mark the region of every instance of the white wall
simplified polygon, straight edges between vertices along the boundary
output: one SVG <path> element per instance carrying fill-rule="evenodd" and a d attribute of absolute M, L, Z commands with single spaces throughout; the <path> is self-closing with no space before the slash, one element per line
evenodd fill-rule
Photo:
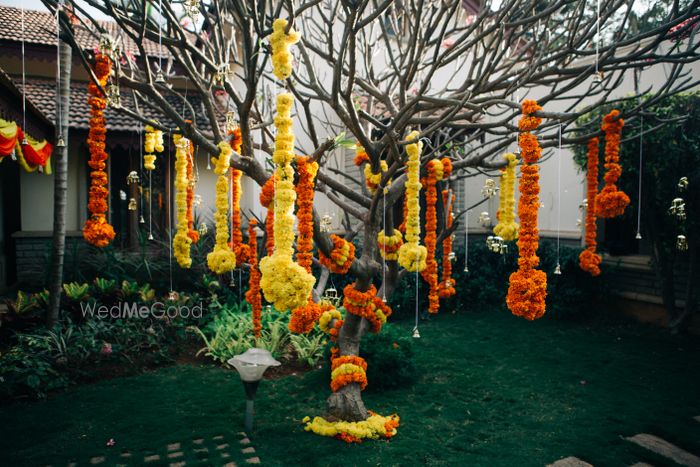
<path fill-rule="evenodd" d="M 31 231 L 48 232 L 53 230 L 54 176 L 37 172 L 30 173 L 20 170 L 20 179 L 21 227 L 22 231 Z M 79 154 L 69 154 L 68 161 L 68 183 L 66 221 L 66 231 L 76 231 L 82 229 L 81 206 L 85 206 L 85 202 L 80 200 L 81 189 L 79 184 L 86 184 L 85 171 L 81 169 L 83 164 Z"/>

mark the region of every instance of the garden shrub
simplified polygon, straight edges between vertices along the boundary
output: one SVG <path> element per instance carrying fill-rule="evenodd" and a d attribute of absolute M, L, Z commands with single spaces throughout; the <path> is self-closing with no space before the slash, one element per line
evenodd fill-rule
<path fill-rule="evenodd" d="M 370 333 L 363 341 L 360 350 L 360 356 L 368 362 L 367 373 L 368 383 L 368 390 L 378 390 L 400 388 L 411 384 L 416 376 L 416 370 L 413 358 L 413 343 L 412 338 L 405 329 L 394 326 L 390 324 L 385 324 L 380 333 L 374 334 Z"/>
<path fill-rule="evenodd" d="M 440 313 L 451 312 L 504 310 L 510 274 L 517 269 L 518 250 L 515 242 L 510 243 L 507 253 L 502 255 L 489 251 L 483 238 L 470 241 L 469 250 L 469 273 L 464 272 L 463 250 L 457 254 L 458 260 L 453 266 L 453 277 L 456 283 L 457 294 L 452 298 L 441 301 Z M 578 268 L 578 258 L 581 248 L 560 245 L 560 255 L 561 275 L 553 275 L 556 264 L 556 242 L 545 239 L 540 241 L 538 252 L 541 263 L 541 268 L 548 276 L 547 317 L 563 318 L 587 315 L 597 308 L 593 305 L 605 298 L 604 278 L 594 277 Z M 404 277 L 390 301 L 394 314 L 391 319 L 413 319 L 415 311 L 415 275 L 411 274 Z M 424 280 L 419 278 L 419 310 L 421 318 L 427 318 L 427 299 L 428 287 Z"/>
<path fill-rule="evenodd" d="M 414 362 L 413 343 L 412 338 L 404 328 L 386 323 L 378 334 L 368 333 L 363 339 L 360 348 L 360 355 L 367 363 L 367 376 L 368 382 L 367 391 L 394 389 L 412 384 L 416 376 L 416 370 Z M 326 365 L 323 372 L 325 381 L 330 381 L 331 370 L 330 365 Z M 329 344 L 326 350 L 325 362 L 330 362 L 330 349 L 335 344 Z"/>

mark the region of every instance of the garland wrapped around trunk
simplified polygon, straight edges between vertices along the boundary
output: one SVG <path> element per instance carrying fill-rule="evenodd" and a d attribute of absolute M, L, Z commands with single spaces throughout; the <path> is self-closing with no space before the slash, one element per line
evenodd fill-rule
<path fill-rule="evenodd" d="M 585 228 L 585 237 L 586 249 L 582 251 L 579 257 L 579 262 L 581 269 L 588 272 L 593 276 L 598 276 L 601 272 L 599 266 L 602 259 L 600 255 L 596 254 L 596 248 L 597 244 L 596 239 L 597 234 L 596 215 L 597 190 L 598 186 L 599 142 L 598 138 L 592 138 L 588 143 L 587 166 L 587 202 Z"/>
<path fill-rule="evenodd" d="M 90 82 L 88 89 L 90 110 L 89 132 L 87 141 L 90 154 L 90 159 L 88 164 L 92 170 L 88 206 L 90 216 L 83 227 L 83 236 L 88 243 L 101 248 L 107 246 L 115 237 L 114 228 L 106 221 L 106 213 L 108 209 L 108 199 L 109 191 L 107 187 L 108 179 L 105 170 L 108 156 L 106 152 L 106 122 L 104 116 L 106 105 L 105 96 L 96 83 Z M 106 84 L 111 71 L 111 60 L 105 54 L 97 53 L 95 57 L 95 65 L 94 72 L 99 84 L 103 89 Z"/>
<path fill-rule="evenodd" d="M 536 269 L 539 263 L 539 258 L 536 254 L 539 240 L 538 223 L 538 211 L 540 207 L 539 194 L 539 168 L 537 163 L 541 155 L 541 148 L 535 135 L 531 133 L 541 124 L 541 119 L 533 114 L 542 108 L 533 100 L 525 100 L 522 105 L 522 116 L 519 122 L 520 135 L 519 142 L 523 164 L 521 169 L 522 175 L 520 180 L 519 189 L 521 194 L 518 206 L 518 212 L 520 220 L 519 238 L 517 243 L 519 251 L 518 265 L 519 269 L 511 274 L 509 280 L 510 284 L 506 300 L 507 305 L 513 314 L 531 320 L 542 317 L 545 312 L 545 300 L 547 292 L 547 278 L 545 272 Z"/>

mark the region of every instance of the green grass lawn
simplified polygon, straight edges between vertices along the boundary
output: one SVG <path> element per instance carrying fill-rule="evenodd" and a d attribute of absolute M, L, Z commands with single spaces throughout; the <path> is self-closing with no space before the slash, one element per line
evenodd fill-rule
<path fill-rule="evenodd" d="M 697 338 L 668 336 L 664 331 L 632 324 L 590 325 L 546 320 L 527 322 L 505 312 L 441 315 L 421 325 L 421 339 L 414 342 L 419 377 L 412 386 L 385 392 L 365 391 L 367 407 L 383 414 L 396 412 L 402 417 L 399 432 L 392 441 L 370 441 L 356 446 L 304 432 L 300 420 L 305 416 L 322 414 L 329 388 L 321 370 L 262 383 L 259 390 L 257 429 L 252 440 L 264 465 L 465 465 L 506 466 L 542 465 L 572 454 L 596 465 L 630 465 L 641 460 L 663 466 L 665 461 L 621 438 L 643 432 L 655 434 L 700 455 L 700 424 L 691 418 L 700 414 L 700 343 Z M 110 380 L 75 388 L 41 402 L 21 402 L 0 408 L 0 465 L 63 465 L 72 459 L 84 464 L 93 456 L 108 455 L 110 463 L 123 448 L 139 453 L 164 451 L 165 444 L 221 435 L 233 441 L 242 424 L 243 389 L 235 372 L 211 367 L 177 366 L 138 376 Z M 186 453 L 189 466 L 204 462 L 191 453 Z M 115 438 L 117 446 L 105 448 L 107 439 Z"/>

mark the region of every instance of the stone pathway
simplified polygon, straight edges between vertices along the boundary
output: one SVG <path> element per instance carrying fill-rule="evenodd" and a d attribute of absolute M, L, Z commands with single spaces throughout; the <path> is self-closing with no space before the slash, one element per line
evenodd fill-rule
<path fill-rule="evenodd" d="M 659 455 L 671 460 L 677 464 L 689 467 L 700 467 L 700 457 L 654 435 L 645 433 L 641 433 L 624 439 Z M 592 465 L 578 458 L 571 456 L 559 460 L 546 467 L 592 467 Z M 642 462 L 638 462 L 629 467 L 653 467 L 652 465 Z M 693 417 L 695 421 L 700 422 L 700 415 Z"/>
<path fill-rule="evenodd" d="M 213 466 L 234 467 L 252 464 L 261 464 L 261 460 L 248 436 L 244 432 L 240 432 L 235 435 L 217 435 L 210 438 L 195 438 L 187 442 L 173 442 L 158 450 L 142 452 L 133 451 L 115 446 L 111 448 L 109 453 L 101 456 L 96 456 L 82 462 L 73 461 L 68 463 L 66 467 L 91 466 L 98 466 L 102 467 L 113 466 L 122 467 L 134 465 L 179 467 L 194 466 Z"/>
<path fill-rule="evenodd" d="M 649 434 L 638 434 L 625 439 L 672 460 L 678 464 L 691 467 L 700 467 L 700 458 L 656 436 Z"/>

